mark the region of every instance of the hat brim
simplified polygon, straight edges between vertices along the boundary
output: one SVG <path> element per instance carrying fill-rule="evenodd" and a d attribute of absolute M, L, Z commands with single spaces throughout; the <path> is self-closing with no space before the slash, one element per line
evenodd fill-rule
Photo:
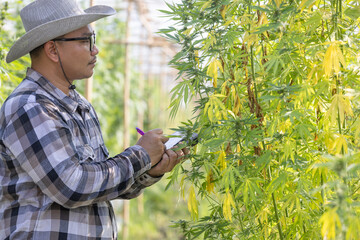
<path fill-rule="evenodd" d="M 60 19 L 43 24 L 37 27 L 32 29 L 25 34 L 15 42 L 9 51 L 6 58 L 6 62 L 9 63 L 25 55 L 37 47 L 57 37 L 68 33 L 78 29 L 91 23 L 102 18 L 115 14 L 117 12 L 109 6 L 97 5 L 84 10 L 84 14 L 73 16 L 66 18 Z"/>

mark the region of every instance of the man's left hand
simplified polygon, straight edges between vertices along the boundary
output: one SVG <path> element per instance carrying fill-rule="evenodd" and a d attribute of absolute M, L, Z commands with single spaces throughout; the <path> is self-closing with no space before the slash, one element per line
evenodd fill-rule
<path fill-rule="evenodd" d="M 153 168 L 148 171 L 148 174 L 153 177 L 156 177 L 161 176 L 167 172 L 169 172 L 179 163 L 189 154 L 190 150 L 187 148 L 183 148 L 183 149 L 175 151 L 171 149 L 165 151 L 165 152 L 162 157 L 162 158 Z M 176 146 L 173 148 L 176 149 Z"/>

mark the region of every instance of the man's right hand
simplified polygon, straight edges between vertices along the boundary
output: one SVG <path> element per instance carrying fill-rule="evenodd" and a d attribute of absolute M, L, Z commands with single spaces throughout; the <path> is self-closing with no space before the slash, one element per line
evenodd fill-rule
<path fill-rule="evenodd" d="M 147 132 L 138 140 L 137 145 L 139 145 L 145 149 L 149 155 L 151 160 L 151 166 L 153 166 L 159 162 L 165 152 L 165 147 L 164 143 L 169 139 L 163 135 L 163 133 L 162 129 L 154 129 Z"/>

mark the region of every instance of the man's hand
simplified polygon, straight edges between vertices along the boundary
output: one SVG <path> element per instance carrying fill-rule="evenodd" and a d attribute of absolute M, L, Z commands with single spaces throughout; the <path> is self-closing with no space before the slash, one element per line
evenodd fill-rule
<path fill-rule="evenodd" d="M 148 171 L 148 174 L 153 177 L 157 177 L 162 175 L 166 173 L 166 172 L 170 172 L 180 161 L 184 159 L 189 152 L 190 152 L 188 148 L 183 148 L 183 149 L 175 151 L 171 149 L 170 150 L 166 150 L 158 164 Z M 173 147 L 176 148 L 176 147 L 177 146 Z"/>
<path fill-rule="evenodd" d="M 137 145 L 139 145 L 145 149 L 149 155 L 151 160 L 151 165 L 153 166 L 158 163 L 163 156 L 165 151 L 165 147 L 164 143 L 169 139 L 163 135 L 163 131 L 160 129 L 154 129 L 147 132 L 138 140 Z"/>

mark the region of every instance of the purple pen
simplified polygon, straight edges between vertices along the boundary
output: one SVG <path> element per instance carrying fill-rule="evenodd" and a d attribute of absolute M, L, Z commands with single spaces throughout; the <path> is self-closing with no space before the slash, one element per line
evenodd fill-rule
<path fill-rule="evenodd" d="M 141 135 L 144 135 L 145 134 L 140 128 L 136 127 L 137 132 Z"/>

